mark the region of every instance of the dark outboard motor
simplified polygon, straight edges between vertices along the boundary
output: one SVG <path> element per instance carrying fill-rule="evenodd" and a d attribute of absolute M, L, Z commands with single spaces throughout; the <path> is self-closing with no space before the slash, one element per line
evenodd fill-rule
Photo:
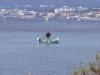
<path fill-rule="evenodd" d="M 41 42 L 41 38 L 39 38 L 39 42 Z"/>

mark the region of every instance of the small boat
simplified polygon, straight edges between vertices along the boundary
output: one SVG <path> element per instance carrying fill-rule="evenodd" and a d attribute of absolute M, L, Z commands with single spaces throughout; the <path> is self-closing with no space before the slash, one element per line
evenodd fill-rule
<path fill-rule="evenodd" d="M 49 38 L 51 39 L 46 38 L 42 38 L 38 37 L 37 39 L 39 43 L 48 44 L 58 44 L 59 42 L 59 37 L 55 38 Z"/>

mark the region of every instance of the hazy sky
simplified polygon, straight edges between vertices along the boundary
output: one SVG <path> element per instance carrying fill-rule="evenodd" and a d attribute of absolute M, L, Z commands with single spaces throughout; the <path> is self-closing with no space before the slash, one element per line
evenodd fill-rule
<path fill-rule="evenodd" d="M 0 5 L 3 6 L 7 6 L 20 5 L 26 5 L 24 4 L 30 5 L 37 6 L 41 4 L 55 5 L 56 6 L 62 5 L 75 6 L 79 6 L 92 7 L 100 7 L 100 0 L 0 0 Z"/>

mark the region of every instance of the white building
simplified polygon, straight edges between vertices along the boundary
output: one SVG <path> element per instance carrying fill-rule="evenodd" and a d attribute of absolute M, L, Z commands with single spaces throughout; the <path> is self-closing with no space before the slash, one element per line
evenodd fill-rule
<path fill-rule="evenodd" d="M 56 14 L 60 12 L 66 12 L 75 11 L 75 8 L 71 8 L 67 6 L 63 6 L 62 8 L 56 8 L 54 11 L 55 15 Z"/>

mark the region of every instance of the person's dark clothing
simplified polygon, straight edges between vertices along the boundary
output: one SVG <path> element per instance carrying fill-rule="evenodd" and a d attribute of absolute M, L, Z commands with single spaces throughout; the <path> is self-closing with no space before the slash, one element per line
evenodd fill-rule
<path fill-rule="evenodd" d="M 51 34 L 52 33 L 47 32 L 46 35 L 47 38 L 50 38 Z"/>

